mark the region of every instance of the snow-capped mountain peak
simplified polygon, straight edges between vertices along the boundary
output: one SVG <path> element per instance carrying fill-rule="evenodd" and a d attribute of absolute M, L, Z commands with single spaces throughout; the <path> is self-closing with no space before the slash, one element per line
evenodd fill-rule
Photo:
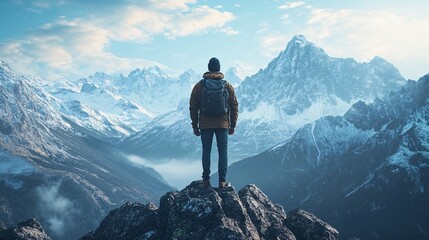
<path fill-rule="evenodd" d="M 225 79 L 232 84 L 235 88 L 239 86 L 244 79 L 249 75 L 238 63 L 230 68 L 225 72 Z"/>
<path fill-rule="evenodd" d="M 284 72 L 291 72 L 298 75 L 307 71 L 309 67 L 316 65 L 322 65 L 329 61 L 330 57 L 326 54 L 324 50 L 318 47 L 313 43 L 309 42 L 303 35 L 297 35 L 288 43 L 286 49 L 280 52 L 279 56 L 272 60 L 269 64 L 267 68 L 268 71 L 277 74 Z"/>
<path fill-rule="evenodd" d="M 236 80 L 240 84 L 236 89 L 237 98 L 239 102 L 240 111 L 237 126 L 242 131 L 237 131 L 236 138 L 241 140 L 232 145 L 231 155 L 242 157 L 257 153 L 291 137 L 296 130 L 306 124 L 328 115 L 337 116 L 343 115 L 350 107 L 354 103 L 360 100 L 368 103 L 387 94 L 392 90 L 398 89 L 406 82 L 397 69 L 382 59 L 377 57 L 370 63 L 359 63 L 350 58 L 346 59 L 330 57 L 323 50 L 307 40 L 301 35 L 297 35 L 287 44 L 287 48 L 264 69 L 242 81 Z M 162 153 L 173 154 L 167 157 L 176 157 L 183 153 L 194 153 L 195 147 L 190 143 L 195 139 L 186 139 L 184 131 L 189 129 L 189 116 L 180 112 L 180 107 L 175 114 L 169 113 L 155 119 L 138 134 L 139 138 L 134 138 L 129 141 L 123 141 L 138 150 L 138 154 L 159 154 L 159 146 L 173 146 Z M 237 67 L 225 72 L 225 79 L 233 83 L 233 76 L 237 77 Z M 174 119 L 173 115 L 182 119 Z"/>

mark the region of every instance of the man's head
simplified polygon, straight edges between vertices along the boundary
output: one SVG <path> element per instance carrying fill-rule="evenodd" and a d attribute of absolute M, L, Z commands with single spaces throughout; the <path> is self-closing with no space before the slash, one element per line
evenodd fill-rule
<path fill-rule="evenodd" d="M 220 70 L 220 63 L 218 59 L 214 57 L 212 57 L 209 61 L 208 66 L 208 70 L 212 72 L 219 72 Z"/>

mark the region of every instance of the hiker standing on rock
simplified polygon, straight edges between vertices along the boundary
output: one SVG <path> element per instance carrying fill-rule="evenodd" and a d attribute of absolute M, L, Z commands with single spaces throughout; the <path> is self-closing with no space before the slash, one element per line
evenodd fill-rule
<path fill-rule="evenodd" d="M 219 182 L 219 188 L 224 188 L 230 185 L 226 182 L 226 178 L 228 159 L 227 149 L 228 141 L 228 135 L 234 134 L 238 115 L 238 105 L 233 86 L 223 79 L 224 75 L 220 71 L 220 63 L 218 59 L 214 57 L 209 60 L 208 67 L 209 71 L 203 74 L 203 79 L 196 84 L 192 91 L 190 99 L 190 115 L 192 122 L 193 131 L 196 136 L 201 136 L 202 147 L 203 183 L 204 187 L 211 187 L 210 181 L 210 156 L 213 138 L 213 135 L 216 135 L 216 139 L 219 158 L 218 164 Z"/>

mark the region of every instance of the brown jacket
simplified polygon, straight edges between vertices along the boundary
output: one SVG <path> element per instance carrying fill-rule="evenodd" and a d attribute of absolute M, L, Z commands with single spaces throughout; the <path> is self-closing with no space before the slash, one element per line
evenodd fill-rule
<path fill-rule="evenodd" d="M 190 101 L 190 108 L 189 106 L 191 121 L 192 119 L 192 127 L 201 129 L 216 128 L 224 128 L 228 129 L 230 128 L 234 129 L 236 126 L 238 115 L 238 103 L 235 94 L 234 89 L 227 81 L 226 86 L 229 92 L 229 112 L 223 115 L 219 116 L 207 116 L 200 114 L 200 110 L 201 96 L 203 86 L 199 81 L 194 87 L 191 94 Z M 222 80 L 224 76 L 221 72 L 205 72 L 202 78 L 209 79 Z"/>

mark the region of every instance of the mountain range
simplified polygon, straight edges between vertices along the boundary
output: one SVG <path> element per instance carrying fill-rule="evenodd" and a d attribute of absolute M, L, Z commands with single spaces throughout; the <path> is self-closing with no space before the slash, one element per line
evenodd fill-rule
<path fill-rule="evenodd" d="M 376 57 L 368 63 L 359 63 L 350 58 L 346 59 L 330 57 L 323 50 L 307 40 L 301 34 L 293 38 L 284 50 L 263 69 L 251 76 L 244 79 L 236 89 L 236 93 L 239 104 L 239 115 L 236 133 L 230 140 L 230 155 L 232 159 L 239 159 L 259 153 L 289 138 L 299 128 L 323 116 L 344 114 L 351 105 L 357 101 L 361 100 L 369 102 L 379 97 L 383 96 L 405 84 L 405 80 L 394 66 L 380 57 Z M 128 151 L 147 158 L 154 158 L 185 157 L 190 154 L 196 156 L 200 152 L 198 139 L 193 137 L 185 101 L 181 102 L 182 106 L 173 111 L 160 115 L 138 132 L 132 136 L 123 140 L 120 145 Z"/>
<path fill-rule="evenodd" d="M 35 217 L 47 228 L 47 233 L 57 239 L 75 239 L 94 227 L 109 210 L 127 201 L 156 201 L 162 194 L 172 189 L 156 171 L 134 164 L 112 145 L 88 134 L 88 130 L 57 110 L 63 107 L 61 102 L 39 87 L 33 78 L 21 77 L 15 75 L 4 61 L 0 61 L 0 219 L 7 225 L 14 225 L 23 220 Z"/>
<path fill-rule="evenodd" d="M 407 237 L 419 239 L 428 237 L 428 213 L 426 209 L 429 159 L 428 106 L 428 75 L 417 81 L 406 81 L 395 67 L 379 56 L 366 63 L 359 63 L 352 59 L 334 58 L 299 34 L 289 42 L 284 50 L 263 69 L 251 76 L 244 77 L 244 72 L 238 65 L 226 71 L 225 76 L 235 87 L 240 109 L 236 132 L 228 142 L 231 162 L 243 159 L 229 167 L 228 179 L 239 188 L 255 182 L 270 198 L 288 208 L 302 208 L 315 213 L 340 230 L 343 237 L 357 237 L 365 239 L 399 239 Z M 16 76 L 6 63 L 0 60 L 0 193 L 0 220 L 8 226 L 14 226 L 26 219 L 36 217 L 45 228 L 47 234 L 57 239 L 75 239 L 95 228 L 101 219 L 111 210 L 128 201 L 155 202 L 166 192 L 173 189 L 160 174 L 129 156 L 133 154 L 152 161 L 174 158 L 184 162 L 201 157 L 200 139 L 193 136 L 189 116 L 189 95 L 194 84 L 202 77 L 190 69 L 178 77 L 170 77 L 157 67 L 134 70 L 127 75 L 98 73 L 82 79 L 48 82 L 39 77 Z"/>
<path fill-rule="evenodd" d="M 376 98 L 373 103 L 357 102 L 342 116 L 330 116 L 324 117 L 299 129 L 290 139 L 262 153 L 231 165 L 228 169 L 229 178 L 238 188 L 251 182 L 258 185 L 271 199 L 291 208 L 299 207 L 313 212 L 338 228 L 343 237 L 357 237 L 363 239 L 427 239 L 429 235 L 429 212 L 427 206 L 429 199 L 428 191 L 429 179 L 429 74 L 416 81 L 409 80 L 399 91 L 394 91 L 382 98 Z"/>

